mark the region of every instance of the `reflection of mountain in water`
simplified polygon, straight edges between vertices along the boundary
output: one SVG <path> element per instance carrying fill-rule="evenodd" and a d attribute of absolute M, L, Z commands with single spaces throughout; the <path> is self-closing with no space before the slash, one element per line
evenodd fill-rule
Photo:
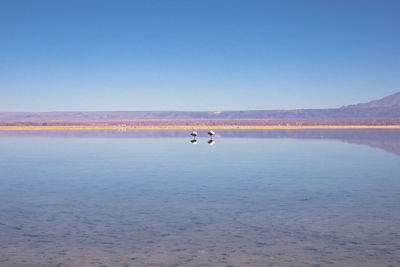
<path fill-rule="evenodd" d="M 344 142 L 366 145 L 382 149 L 395 154 L 400 155 L 400 130 L 390 129 L 318 129 L 312 130 L 308 129 L 296 130 L 280 130 L 220 130 L 216 133 L 217 138 L 283 138 L 306 139 L 323 139 L 340 140 Z M 190 137 L 190 130 L 128 130 L 124 132 L 113 130 L 72 130 L 68 131 L 58 130 L 49 130 L 47 131 L 0 131 L 0 137 L 45 137 L 68 138 L 78 138 L 82 137 L 89 138 L 157 138 Z M 198 130 L 199 138 L 206 138 L 208 135 L 206 130 Z"/>
<path fill-rule="evenodd" d="M 223 137 L 243 137 L 266 138 L 284 138 L 307 139 L 322 139 L 339 140 L 345 142 L 366 145 L 384 150 L 395 154 L 400 155 L 400 130 L 386 129 L 334 129 L 336 130 L 328 129 L 320 129 L 312 130 L 306 129 L 308 130 L 256 130 L 245 133 L 238 132 L 229 136 L 229 132 Z"/>

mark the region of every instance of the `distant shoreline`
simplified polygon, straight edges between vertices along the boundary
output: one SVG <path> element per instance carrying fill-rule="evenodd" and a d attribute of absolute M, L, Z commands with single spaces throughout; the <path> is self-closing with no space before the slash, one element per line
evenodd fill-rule
<path fill-rule="evenodd" d="M 0 125 L 0 130 L 197 130 L 220 129 L 239 129 L 237 130 L 246 129 L 289 129 L 287 130 L 294 129 L 400 129 L 400 125 L 128 125 L 124 126 L 114 125 L 56 125 L 52 126 L 34 125 L 10 125 L 12 126 Z"/>

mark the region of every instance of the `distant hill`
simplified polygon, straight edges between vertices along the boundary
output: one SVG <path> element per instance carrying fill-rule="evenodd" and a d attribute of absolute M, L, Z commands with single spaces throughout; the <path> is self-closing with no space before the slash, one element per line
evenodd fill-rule
<path fill-rule="evenodd" d="M 342 107 L 342 109 L 359 109 L 388 108 L 400 108 L 400 92 L 391 95 L 378 100 L 374 100 L 367 103 L 364 103 L 346 106 Z"/>
<path fill-rule="evenodd" d="M 392 95 L 385 97 L 381 99 L 359 104 L 344 106 L 339 109 L 341 114 L 347 114 L 348 116 L 357 117 L 400 117 L 400 92 L 399 92 Z"/>
<path fill-rule="evenodd" d="M 169 120 L 192 119 L 194 120 L 199 119 L 311 119 L 334 118 L 400 118 L 400 92 L 381 99 L 366 103 L 344 106 L 340 108 L 324 109 L 307 109 L 285 110 L 259 110 L 237 111 L 97 111 L 39 112 L 0 112 L 0 122 L 28 122 L 51 121 L 108 121 L 131 120 L 167 119 Z"/>

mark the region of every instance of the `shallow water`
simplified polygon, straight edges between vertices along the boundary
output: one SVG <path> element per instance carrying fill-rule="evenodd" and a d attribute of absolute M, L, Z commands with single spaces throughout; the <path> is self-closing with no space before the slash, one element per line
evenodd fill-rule
<path fill-rule="evenodd" d="M 208 137 L 201 131 L 197 145 L 191 144 L 186 132 L 160 131 L 130 131 L 123 133 L 108 132 L 58 133 L 1 133 L 0 146 L 0 266 L 142 266 L 147 265 L 164 266 L 320 266 L 400 266 L 400 157 L 397 153 L 400 142 L 400 131 L 274 131 L 242 131 L 220 131 L 213 146 L 207 145 Z"/>

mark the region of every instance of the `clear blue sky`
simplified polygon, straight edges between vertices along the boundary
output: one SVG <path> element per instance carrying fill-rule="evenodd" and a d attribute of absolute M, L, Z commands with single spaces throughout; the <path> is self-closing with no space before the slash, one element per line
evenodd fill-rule
<path fill-rule="evenodd" d="M 400 91 L 400 1 L 300 0 L 276 1 L 194 0 L 170 1 L 164 0 L 121 1 L 81 0 L 0 0 L 0 111 L 111 110 L 202 110 L 277 109 L 333 107 L 372 100 Z"/>

